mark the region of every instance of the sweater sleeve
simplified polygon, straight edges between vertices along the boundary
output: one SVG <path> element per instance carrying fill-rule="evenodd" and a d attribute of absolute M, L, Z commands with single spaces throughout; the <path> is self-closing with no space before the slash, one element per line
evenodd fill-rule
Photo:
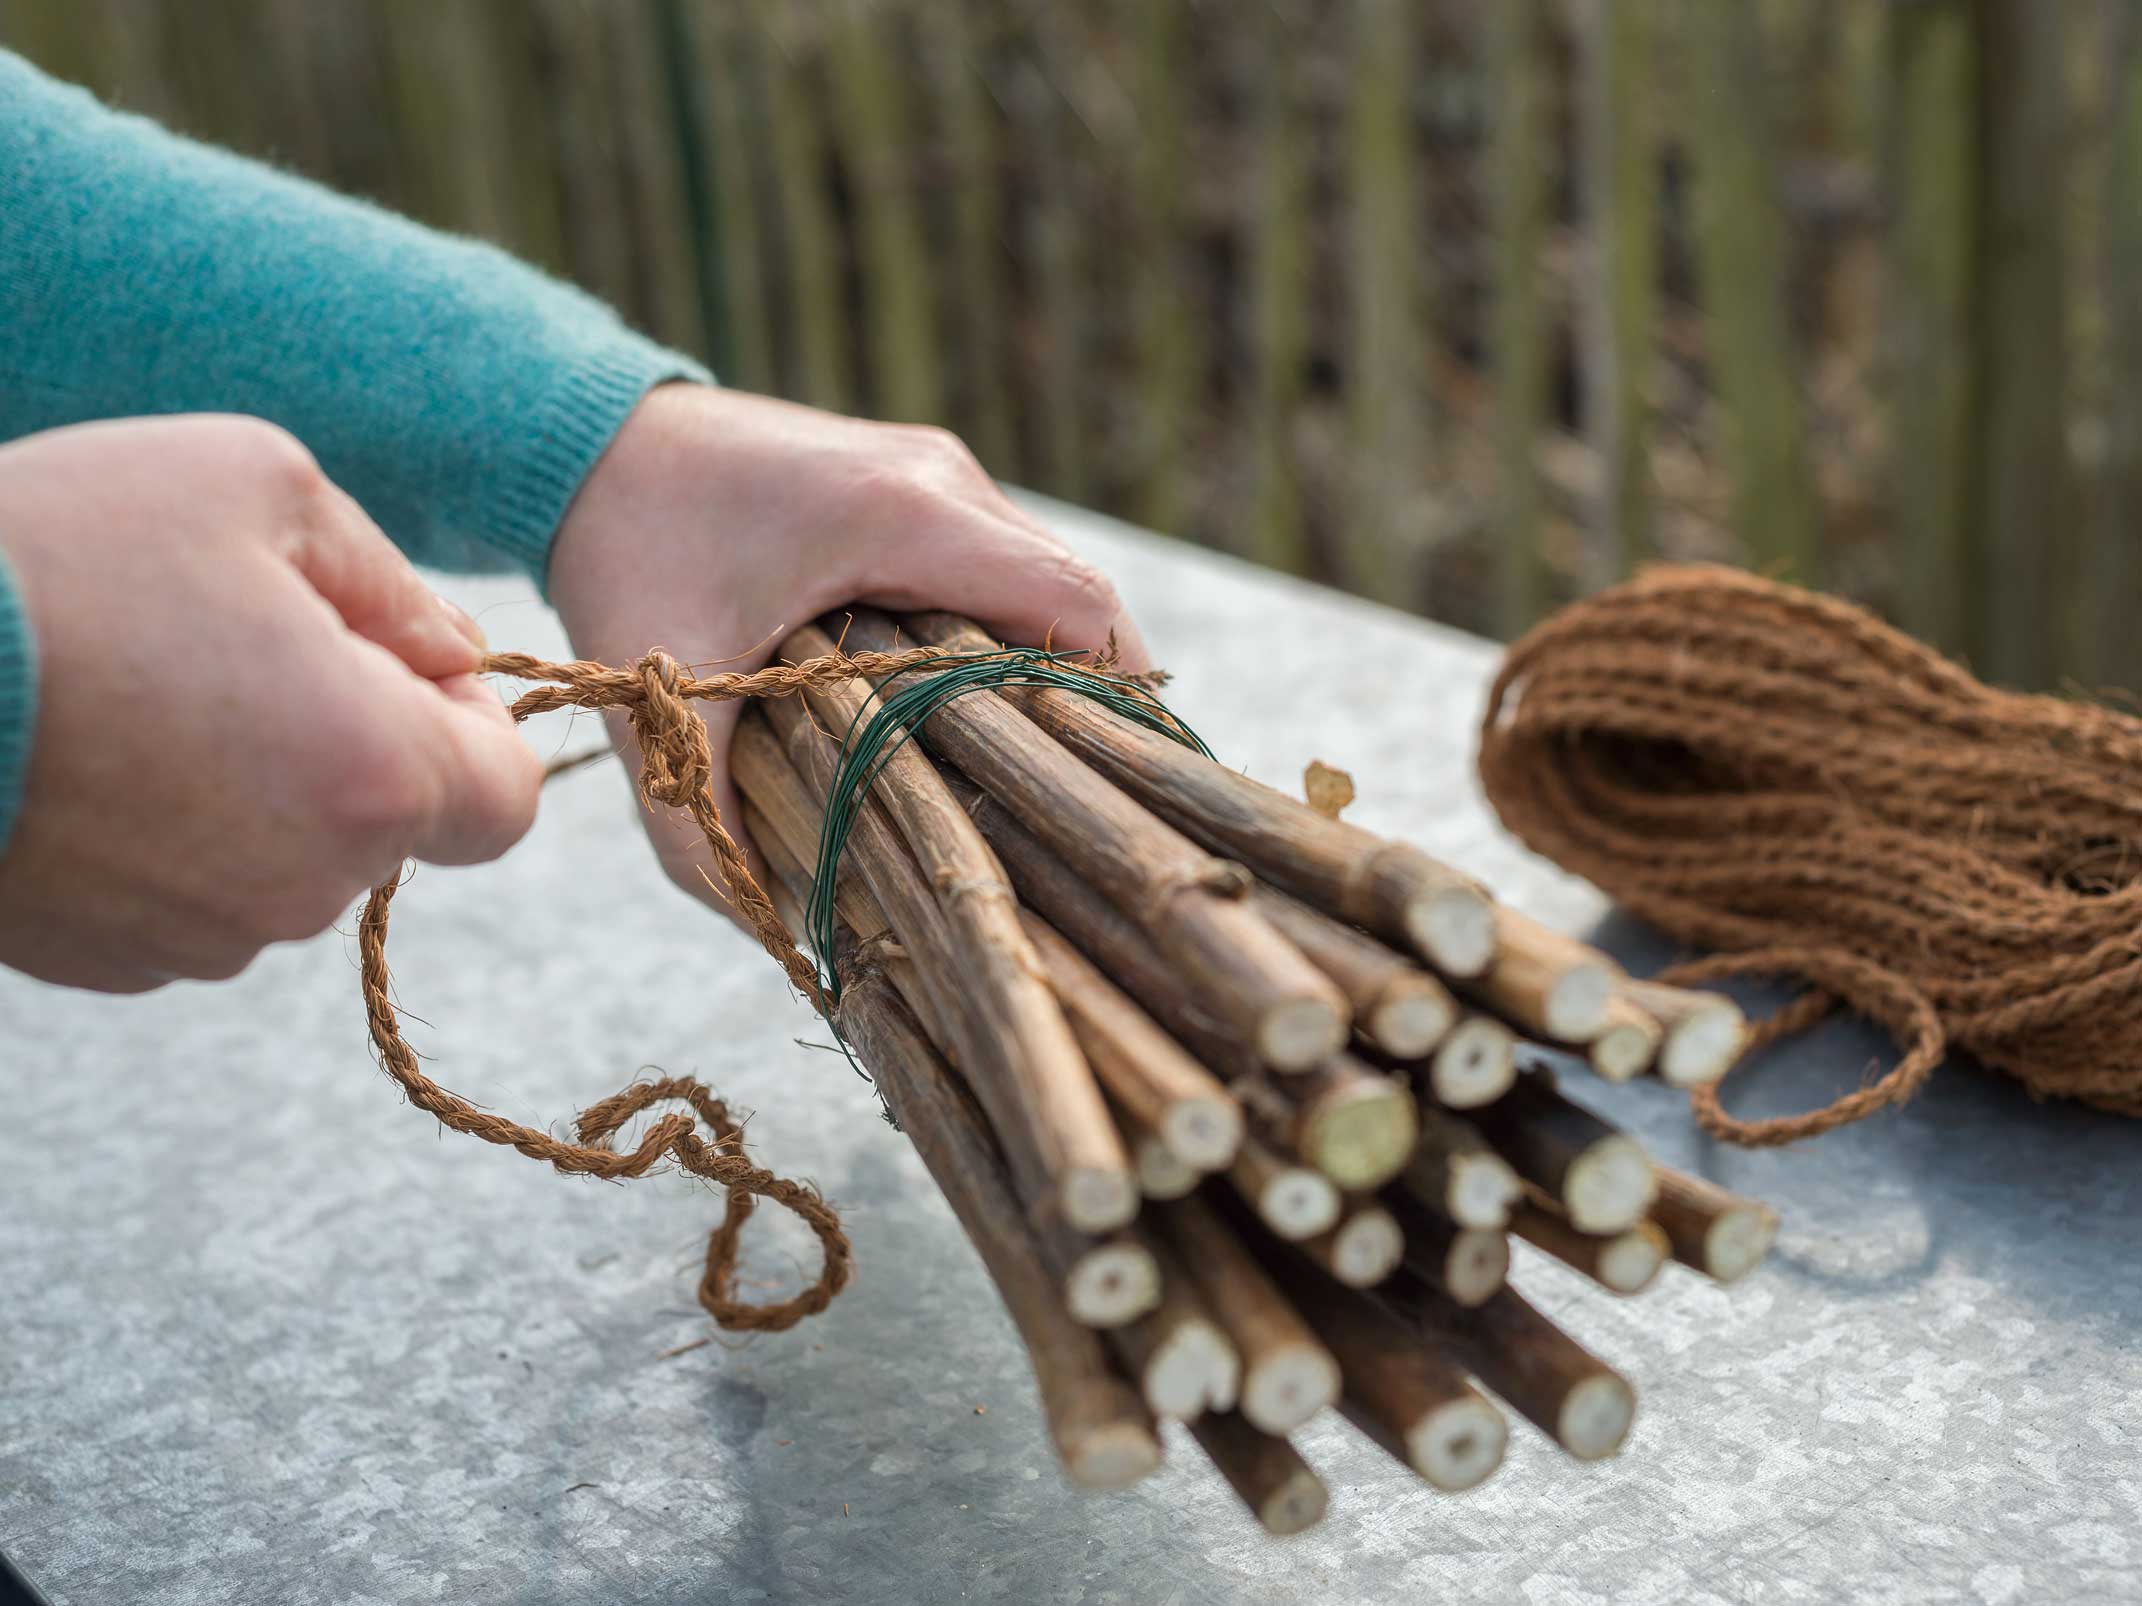
<path fill-rule="evenodd" d="M 519 567 L 543 581 L 551 539 L 573 493 L 646 389 L 669 379 L 708 379 L 701 366 L 632 332 L 604 305 L 490 247 L 428 230 L 370 205 L 119 113 L 0 50 L 0 439 L 96 418 L 188 411 L 244 412 L 286 426 L 414 560 L 445 568 Z M 0 774 L 5 774 L 5 708 L 19 688 L 0 684 Z M 13 611 L 0 595 L 0 634 Z"/>

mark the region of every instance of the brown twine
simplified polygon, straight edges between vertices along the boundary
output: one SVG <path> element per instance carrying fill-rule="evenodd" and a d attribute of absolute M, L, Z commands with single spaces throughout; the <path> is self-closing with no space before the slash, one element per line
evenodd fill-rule
<path fill-rule="evenodd" d="M 400 877 L 372 891 L 358 925 L 361 979 L 371 1038 L 383 1067 L 414 1103 L 452 1129 L 517 1151 L 566 1173 L 617 1179 L 647 1175 L 670 1162 L 727 1190 L 724 1213 L 710 1234 L 698 1300 L 720 1326 L 733 1330 L 780 1330 L 824 1309 L 852 1275 L 852 1249 L 836 1213 L 811 1185 L 783 1179 L 751 1162 L 745 1152 L 741 1126 L 706 1086 L 688 1077 L 637 1083 L 581 1112 L 574 1144 L 475 1107 L 426 1077 L 400 1031 L 385 955 L 388 911 Z M 927 646 L 900 653 L 835 654 L 793 665 L 697 678 L 659 649 L 624 670 L 587 662 L 549 663 L 518 653 L 491 653 L 480 669 L 540 683 L 511 705 L 515 720 L 566 707 L 625 710 L 643 755 L 640 785 L 648 801 L 688 812 L 708 842 L 723 887 L 759 942 L 821 1013 L 826 1009 L 814 972 L 753 876 L 711 797 L 712 759 L 705 724 L 688 703 L 791 695 L 844 682 L 858 675 L 881 676 L 941 653 Z M 732 1292 L 740 1233 L 762 1197 L 794 1211 L 820 1240 L 822 1263 L 818 1280 L 791 1299 L 761 1305 L 738 1300 Z M 631 1117 L 663 1102 L 682 1102 L 694 1113 L 668 1112 L 648 1128 L 632 1151 L 620 1153 L 610 1141 Z M 700 1121 L 714 1134 L 711 1142 L 699 1134 Z"/>
<path fill-rule="evenodd" d="M 1479 757 L 1483 785 L 1505 824 L 1521 839 L 1678 939 L 1725 951 L 1668 974 L 1679 982 L 1753 973 L 1799 977 L 1818 989 L 1763 1025 L 1762 1041 L 1806 1028 L 1838 1002 L 1889 1030 L 1904 1053 L 1894 1070 L 1819 1111 L 1750 1123 L 1725 1113 L 1713 1088 L 1691 1094 L 1703 1129 L 1741 1145 L 1775 1145 L 1828 1131 L 1912 1096 L 1953 1045 L 2022 1082 L 2034 1097 L 2069 1097 L 2121 1115 L 2142 1115 L 2142 721 L 2097 705 L 1998 691 L 1855 606 L 1719 566 L 1660 567 L 1560 612 L 1512 647 L 1490 692 Z"/>

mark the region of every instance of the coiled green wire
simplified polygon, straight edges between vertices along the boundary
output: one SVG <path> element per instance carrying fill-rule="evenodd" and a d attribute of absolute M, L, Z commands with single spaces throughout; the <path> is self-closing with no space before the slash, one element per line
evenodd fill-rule
<path fill-rule="evenodd" d="M 961 695 L 1003 687 L 1045 687 L 1064 690 L 1091 699 L 1123 717 L 1211 757 L 1205 743 L 1142 685 L 1099 673 L 1074 661 L 1076 655 L 1036 649 L 1013 649 L 983 654 L 949 653 L 902 667 L 881 682 L 876 711 L 859 712 L 842 737 L 841 754 L 828 790 L 807 919 L 808 935 L 816 956 L 823 994 L 830 1003 L 838 1000 L 839 984 L 830 961 L 838 925 L 835 900 L 836 876 L 857 818 L 877 776 L 931 715 Z M 893 681 L 916 674 L 928 677 L 894 691 Z"/>

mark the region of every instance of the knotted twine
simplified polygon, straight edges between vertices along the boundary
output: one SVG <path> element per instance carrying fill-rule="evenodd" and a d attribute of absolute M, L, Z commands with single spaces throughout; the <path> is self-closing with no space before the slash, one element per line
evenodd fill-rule
<path fill-rule="evenodd" d="M 414 1103 L 453 1129 L 548 1163 L 563 1173 L 619 1179 L 646 1175 L 673 1164 L 726 1189 L 724 1213 L 710 1234 L 698 1299 L 719 1326 L 732 1330 L 783 1330 L 824 1309 L 852 1275 L 852 1249 L 836 1213 L 811 1185 L 782 1178 L 752 1163 L 744 1149 L 741 1125 L 713 1093 L 694 1078 L 669 1078 L 637 1083 L 581 1112 L 575 1123 L 578 1142 L 568 1142 L 476 1107 L 426 1076 L 400 1031 L 384 950 L 389 910 L 400 877 L 371 892 L 359 923 L 360 972 L 370 1035 L 383 1067 Z M 515 721 L 566 707 L 625 710 L 643 756 L 639 785 L 649 805 L 673 807 L 691 816 L 709 846 L 723 888 L 753 935 L 821 1014 L 829 1009 L 814 970 L 774 911 L 712 801 L 712 753 L 704 722 L 689 702 L 787 696 L 864 676 L 879 677 L 943 654 L 926 646 L 899 653 L 838 654 L 757 671 L 696 677 L 659 649 L 624 670 L 589 662 L 549 663 L 516 652 L 487 655 L 480 670 L 540 683 L 511 705 Z M 790 1209 L 807 1224 L 820 1242 L 822 1262 L 818 1280 L 790 1299 L 759 1304 L 741 1301 L 733 1293 L 739 1238 L 760 1197 Z M 629 1153 L 616 1151 L 611 1139 L 632 1117 L 660 1103 L 684 1103 L 692 1113 L 670 1111 L 652 1124 Z"/>
<path fill-rule="evenodd" d="M 1806 1028 L 1839 1003 L 1887 1028 L 1904 1052 L 1892 1071 L 1819 1111 L 1758 1122 L 1728 1116 L 1712 1088 L 1690 1094 L 1698 1122 L 1717 1138 L 1758 1147 L 1814 1136 L 1910 1098 L 1953 1046 L 2021 1081 L 2034 1098 L 2067 1097 L 2127 1116 L 2142 1114 L 2142 720 L 2094 704 L 1998 691 L 1856 606 L 1719 566 L 1659 567 L 1557 613 L 1511 648 L 1490 691 L 1478 760 L 1485 791 L 1510 831 L 1674 937 L 1724 952 L 1668 973 L 1683 984 L 1743 973 L 1800 978 L 1815 988 L 1761 1027 L 1759 1042 Z"/>

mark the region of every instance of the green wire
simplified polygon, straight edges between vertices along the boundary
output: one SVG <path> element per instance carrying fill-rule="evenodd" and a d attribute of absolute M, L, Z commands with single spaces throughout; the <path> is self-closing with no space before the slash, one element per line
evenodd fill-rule
<path fill-rule="evenodd" d="M 1015 649 L 984 654 L 950 653 L 909 664 L 887 676 L 879 687 L 879 705 L 874 712 L 859 712 L 842 737 L 841 752 L 828 792 L 806 920 L 825 999 L 838 1003 L 839 984 L 830 961 L 838 925 L 835 898 L 836 877 L 850 837 L 870 788 L 895 755 L 934 713 L 961 695 L 1003 687 L 1042 687 L 1064 690 L 1091 699 L 1119 715 L 1211 757 L 1208 747 L 1142 686 L 1100 674 L 1075 662 L 1074 655 L 1034 649 Z M 890 692 L 896 679 L 920 673 L 930 678 Z"/>

